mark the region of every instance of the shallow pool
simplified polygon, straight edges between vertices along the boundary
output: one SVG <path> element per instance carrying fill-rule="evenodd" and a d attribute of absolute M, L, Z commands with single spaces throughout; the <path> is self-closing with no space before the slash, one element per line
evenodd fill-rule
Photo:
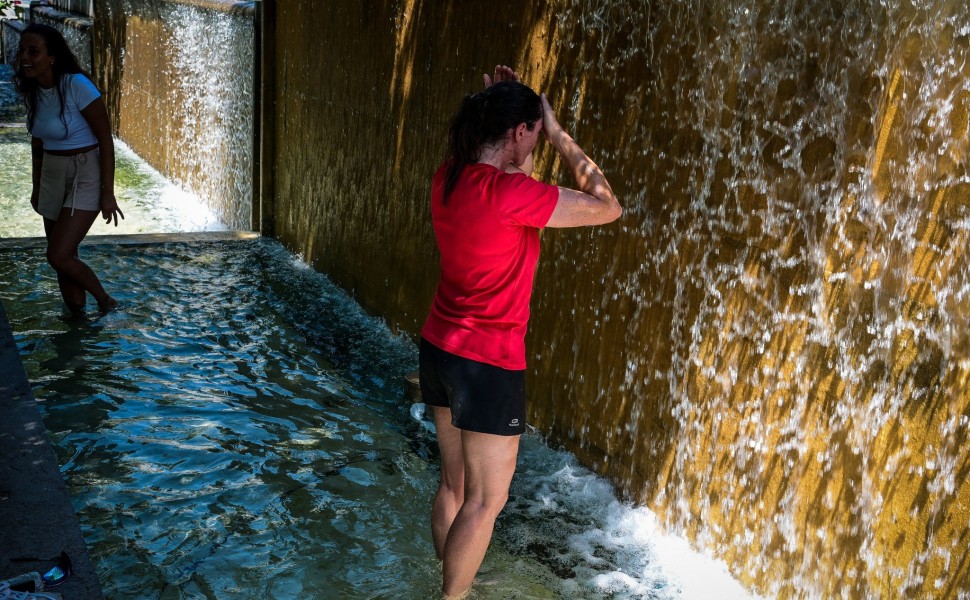
<path fill-rule="evenodd" d="M 271 240 L 138 246 L 93 245 L 81 251 L 123 305 L 122 310 L 94 322 L 66 318 L 55 281 L 40 248 L 0 252 L 0 290 L 25 366 L 57 451 L 107 598 L 279 598 L 436 598 L 440 578 L 426 521 L 439 472 L 431 424 L 412 416 L 401 379 L 416 364 L 416 347 L 359 309 L 352 299 Z M 472 598 L 704 598 L 703 585 L 720 598 L 747 597 L 721 566 L 688 551 L 682 541 L 661 535 L 650 511 L 618 503 L 605 482 L 577 465 L 570 454 L 549 450 L 535 434 L 525 436 L 509 505 L 502 514 Z"/>

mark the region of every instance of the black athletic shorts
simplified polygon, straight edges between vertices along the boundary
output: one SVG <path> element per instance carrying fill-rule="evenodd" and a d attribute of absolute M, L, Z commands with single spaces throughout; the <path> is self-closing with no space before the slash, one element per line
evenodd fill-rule
<path fill-rule="evenodd" d="M 524 370 L 510 370 L 454 355 L 439 348 L 422 338 L 420 342 L 419 361 L 419 375 L 422 400 L 428 406 L 450 407 L 453 425 L 459 429 L 483 433 L 508 436 L 524 434 L 526 406 Z"/>

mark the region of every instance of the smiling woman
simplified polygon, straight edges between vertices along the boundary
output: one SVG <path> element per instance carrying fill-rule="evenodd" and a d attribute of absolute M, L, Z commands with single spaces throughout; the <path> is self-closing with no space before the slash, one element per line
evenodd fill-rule
<path fill-rule="evenodd" d="M 97 276 L 78 256 L 78 247 L 100 211 L 106 222 L 124 217 L 114 196 L 114 148 L 108 114 L 101 94 L 82 70 L 62 35 L 54 28 L 35 22 L 22 31 L 15 67 L 14 82 L 27 108 L 27 125 L 32 137 L 32 182 L 31 203 L 35 211 L 43 216 L 45 232 L 48 239 L 47 260 L 57 273 L 58 282 L 64 302 L 74 315 L 83 315 L 88 292 L 93 295 L 102 314 L 117 307 L 117 301 L 106 292 Z"/>

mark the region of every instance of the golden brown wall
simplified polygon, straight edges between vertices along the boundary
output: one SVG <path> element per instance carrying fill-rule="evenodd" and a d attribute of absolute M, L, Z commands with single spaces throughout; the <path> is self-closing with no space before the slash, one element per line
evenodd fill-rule
<path fill-rule="evenodd" d="M 538 429 L 611 478 L 626 495 L 655 509 L 668 526 L 727 562 L 740 580 L 769 597 L 951 598 L 970 593 L 970 207 L 968 120 L 970 101 L 970 21 L 964 1 L 940 0 L 915 9 L 906 2 L 629 2 L 590 0 L 521 3 L 401 1 L 331 2 L 323 12 L 314 1 L 277 2 L 276 233 L 281 240 L 402 330 L 415 335 L 430 303 L 437 264 L 427 209 L 430 177 L 442 156 L 446 122 L 459 101 L 496 62 L 516 66 L 526 82 L 549 94 L 568 128 L 602 166 L 627 209 L 621 222 L 595 230 L 545 231 L 531 325 L 531 419 Z M 547 147 L 536 170 L 546 180 L 563 178 Z"/>
<path fill-rule="evenodd" d="M 230 229 L 252 229 L 254 23 L 252 3 L 223 0 L 140 0 L 134 3 L 123 0 L 99 0 L 96 7 L 94 42 L 99 89 L 104 90 L 116 134 L 155 169 L 198 196 Z"/>

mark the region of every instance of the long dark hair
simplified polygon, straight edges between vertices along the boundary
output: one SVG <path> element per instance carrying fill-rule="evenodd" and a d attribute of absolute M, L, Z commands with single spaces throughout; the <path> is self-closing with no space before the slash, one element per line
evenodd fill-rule
<path fill-rule="evenodd" d="M 44 39 L 48 54 L 55 59 L 51 67 L 53 72 L 55 87 L 60 105 L 60 118 L 65 128 L 65 138 L 67 134 L 67 125 L 64 113 L 64 92 L 62 84 L 64 75 L 78 73 L 87 76 L 61 33 L 56 29 L 48 25 L 37 23 L 31 23 L 21 33 L 21 37 L 25 34 L 36 34 Z M 32 130 L 36 115 L 38 89 L 40 85 L 36 79 L 26 78 L 21 62 L 19 51 L 15 63 L 15 73 L 13 77 L 13 81 L 18 92 L 22 96 L 27 112 L 27 119 L 28 131 Z"/>
<path fill-rule="evenodd" d="M 466 96 L 451 120 L 449 131 L 448 158 L 452 160 L 447 169 L 444 193 L 445 202 L 453 190 L 464 167 L 478 161 L 483 148 L 503 138 L 509 130 L 522 123 L 531 131 L 542 116 L 541 98 L 529 87 L 517 81 L 504 81 L 492 85 L 481 92 Z"/>

